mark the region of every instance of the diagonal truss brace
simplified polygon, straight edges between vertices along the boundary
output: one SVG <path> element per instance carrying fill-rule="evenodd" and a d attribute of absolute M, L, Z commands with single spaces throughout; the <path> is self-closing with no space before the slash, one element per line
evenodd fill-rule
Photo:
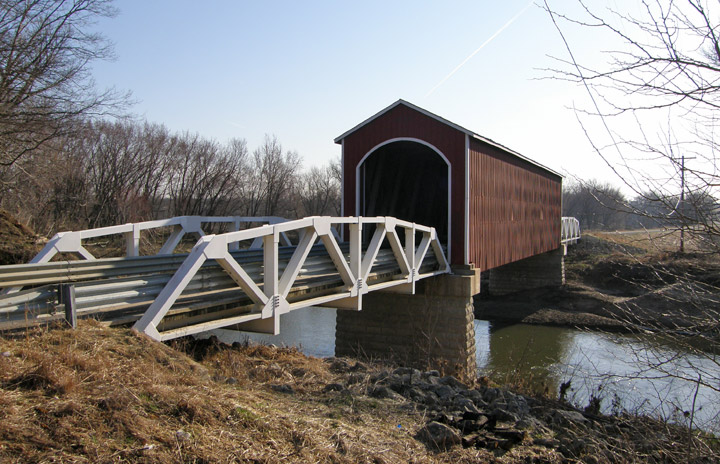
<path fill-rule="evenodd" d="M 347 218 L 313 217 L 223 234 L 201 237 L 184 262 L 134 328 L 158 340 L 172 337 L 172 335 L 163 336 L 157 327 L 206 260 L 215 260 L 255 304 L 250 314 L 242 317 L 245 322 L 273 320 L 271 332 L 279 332 L 279 316 L 296 308 L 307 306 L 304 301 L 289 303 L 287 299 L 311 250 L 318 240 L 322 243 L 344 285 L 336 293 L 313 299 L 313 304 L 361 310 L 362 294 L 370 291 L 395 287 L 399 290 L 413 292 L 416 280 L 436 274 L 449 272 L 449 266 L 433 229 L 389 217 L 367 218 Z M 238 242 L 245 240 L 262 241 L 263 255 L 262 289 L 230 254 L 229 249 L 236 248 Z M 400 272 L 395 280 L 368 286 L 367 281 L 379 252 L 386 238 L 391 248 Z M 279 271 L 279 244 L 284 242 L 288 231 L 298 231 L 300 240 L 282 274 Z M 350 253 L 347 259 L 338 243 L 333 225 L 348 225 L 350 233 Z M 441 268 L 425 276 L 417 273 L 431 247 Z M 363 254 L 361 239 L 364 224 L 374 224 L 375 230 L 367 249 Z M 187 327 L 180 331 L 184 334 L 195 333 L 206 329 Z M 398 227 L 405 230 L 403 245 L 397 231 Z M 238 317 L 227 319 L 227 325 L 237 323 Z M 418 247 L 415 238 L 418 232 L 423 234 Z M 224 322 L 218 321 L 214 327 L 221 327 Z"/>

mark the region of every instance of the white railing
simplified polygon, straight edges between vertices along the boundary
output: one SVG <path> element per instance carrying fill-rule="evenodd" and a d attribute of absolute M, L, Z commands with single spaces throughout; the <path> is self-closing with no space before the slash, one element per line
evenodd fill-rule
<path fill-rule="evenodd" d="M 581 234 L 579 221 L 573 217 L 562 217 L 561 224 L 561 243 L 565 245 L 574 244 L 581 238 Z"/>
<path fill-rule="evenodd" d="M 157 254 L 162 255 L 172 254 L 185 234 L 194 234 L 201 238 L 206 235 L 202 228 L 202 223 L 221 223 L 228 224 L 232 230 L 237 231 L 242 224 L 255 223 L 277 224 L 287 220 L 279 217 L 251 217 L 229 216 L 224 217 L 202 216 L 181 216 L 171 218 L 119 225 L 78 231 L 69 231 L 57 233 L 36 256 L 29 263 L 40 263 L 47 262 L 59 253 L 74 253 L 87 260 L 92 260 L 96 258 L 83 246 L 83 240 L 120 234 L 124 236 L 126 247 L 126 257 L 135 257 L 140 255 L 140 240 L 142 231 L 167 227 L 173 227 L 172 232 Z M 261 241 L 252 244 L 250 248 L 257 248 L 261 247 Z M 290 245 L 289 241 L 284 234 L 281 238 Z"/>
<path fill-rule="evenodd" d="M 309 217 L 303 219 L 221 234 L 201 237 L 181 266 L 142 317 L 133 327 L 157 340 L 164 340 L 236 324 L 243 324 L 249 329 L 275 334 L 279 333 L 279 316 L 299 307 L 323 305 L 360 310 L 362 302 L 362 295 L 371 291 L 390 288 L 414 294 L 416 280 L 450 272 L 450 267 L 434 228 L 423 226 L 389 217 Z M 161 333 L 158 328 L 165 316 L 204 263 L 209 260 L 215 260 L 253 302 L 253 309 L 249 313 L 184 327 Z M 344 285 L 329 294 L 292 302 L 287 299 L 291 289 L 312 247 L 318 241 L 322 243 Z M 241 241 L 263 241 L 263 261 L 262 284 L 256 283 L 229 252 Z M 383 243 L 389 243 L 400 272 L 392 280 L 368 284 L 372 268 Z M 278 248 L 282 234 L 293 231 L 299 233 L 299 242 L 282 274 L 279 273 Z M 345 227 L 349 229 L 349 261 L 343 254 L 335 237 L 334 227 Z M 419 273 L 423 262 L 431 249 L 439 266 L 427 273 Z M 361 246 L 364 226 L 374 227 L 373 236 L 366 249 Z M 400 237 L 397 229 L 404 229 L 404 241 Z M 422 234 L 417 244 L 416 234 Z"/>

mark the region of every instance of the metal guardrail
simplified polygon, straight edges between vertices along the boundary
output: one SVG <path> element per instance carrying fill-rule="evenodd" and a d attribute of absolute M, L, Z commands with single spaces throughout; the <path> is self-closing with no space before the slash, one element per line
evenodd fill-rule
<path fill-rule="evenodd" d="M 561 243 L 565 245 L 575 244 L 581 237 L 580 225 L 578 220 L 574 217 L 562 217 L 561 222 Z"/>
<path fill-rule="evenodd" d="M 150 330 L 140 329 L 161 340 L 243 322 L 252 325 L 247 329 L 276 332 L 279 314 L 300 307 L 331 303 L 335 306 L 360 308 L 362 293 L 394 286 L 411 293 L 416 280 L 448 271 L 449 267 L 433 229 L 389 218 L 308 218 L 301 220 L 201 238 L 190 254 L 183 254 L 36 263 L 0 267 L 0 287 L 16 289 L 14 293 L 0 295 L 0 327 L 24 326 L 32 322 L 66 318 L 62 313 L 70 307 L 79 316 L 108 316 L 112 322 L 132 322 L 154 310 Z M 364 224 L 377 228 L 370 243 L 364 250 L 358 245 Z M 284 232 L 298 231 L 301 243 L 296 247 L 280 246 Z M 346 224 L 351 228 L 350 243 L 337 243 L 334 228 Z M 72 284 L 74 295 L 67 301 L 62 301 L 60 284 Z M 258 242 L 264 246 L 233 251 L 240 242 Z M 406 229 L 403 245 L 395 227 Z M 390 244 L 389 249 L 380 247 L 384 243 Z"/>
<path fill-rule="evenodd" d="M 96 317 L 112 324 L 135 322 L 155 299 L 188 255 L 184 254 L 170 257 L 152 257 L 126 260 L 118 259 L 101 259 L 93 262 L 83 261 L 57 262 L 34 265 L 40 277 L 16 271 L 15 267 L 25 268 L 29 265 L 0 266 L 0 275 L 7 284 L 37 285 L 39 281 L 47 281 L 41 285 L 0 297 L 0 329 L 8 329 L 66 319 L 64 313 L 68 306 L 61 296 L 62 287 L 71 287 L 75 290 L 71 303 L 77 317 Z M 205 263 L 168 314 L 170 316 L 204 310 L 232 303 L 242 313 L 250 310 L 241 307 L 252 303 L 217 263 L 210 261 Z M 311 251 L 293 289 L 293 294 L 310 293 L 321 287 L 327 288 L 343 284 L 329 256 L 320 245 Z M 391 279 L 394 273 L 400 273 L 391 250 L 380 250 L 373 267 L 369 280 L 373 282 Z M 232 254 L 258 285 L 262 287 L 262 251 L 243 250 Z M 283 272 L 295 247 L 281 247 L 280 252 L 279 272 Z M 437 264 L 434 259 L 425 259 L 424 270 L 433 269 Z M 59 277 L 57 265 L 67 266 L 66 273 Z M 349 258 L 347 243 L 341 245 L 345 258 Z M 49 264 L 50 270 L 44 270 Z"/>

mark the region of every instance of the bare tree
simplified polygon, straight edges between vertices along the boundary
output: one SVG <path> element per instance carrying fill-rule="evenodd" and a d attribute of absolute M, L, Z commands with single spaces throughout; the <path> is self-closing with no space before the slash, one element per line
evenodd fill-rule
<path fill-rule="evenodd" d="M 110 0 L 0 0 L 0 106 L 0 171 L 14 164 L 20 159 L 52 140 L 70 132 L 81 117 L 92 117 L 116 111 L 126 102 L 126 95 L 120 95 L 112 90 L 97 92 L 90 74 L 92 62 L 112 57 L 110 44 L 100 35 L 91 33 L 88 28 L 99 18 L 115 15 Z"/>
<path fill-rule="evenodd" d="M 91 195 L 91 206 L 87 217 L 88 226 L 93 227 L 145 220 L 152 218 L 163 189 L 165 180 L 163 176 L 168 166 L 168 161 L 174 142 L 163 126 L 147 124 L 142 125 L 129 122 L 101 122 L 86 125 L 85 131 L 75 136 L 77 153 L 83 153 L 85 157 L 85 169 Z"/>
<path fill-rule="evenodd" d="M 175 216 L 184 215 L 228 215 L 235 207 L 233 203 L 238 197 L 240 183 L 247 159 L 247 149 L 244 140 L 233 140 L 228 147 L 221 147 L 216 142 L 202 138 L 198 135 L 185 134 L 180 140 L 171 156 L 170 172 L 168 172 L 168 191 L 171 214 Z"/>
<path fill-rule="evenodd" d="M 582 0 L 577 0 L 583 13 L 580 17 L 570 17 L 545 6 L 565 41 L 564 28 L 578 28 L 607 34 L 605 42 L 618 47 L 604 53 L 610 58 L 606 63 L 580 62 L 573 53 L 572 45 L 566 41 L 569 59 L 559 59 L 562 66 L 551 71 L 554 78 L 569 80 L 581 84 L 591 98 L 591 104 L 577 113 L 584 130 L 589 136 L 591 119 L 596 117 L 602 136 L 595 129 L 589 139 L 598 154 L 636 196 L 635 205 L 654 206 L 645 210 L 637 209 L 634 213 L 667 223 L 669 219 L 684 233 L 705 242 L 709 250 L 720 252 L 716 237 L 720 236 L 720 224 L 716 207 L 720 185 L 720 175 L 718 171 L 717 112 L 720 102 L 720 4 L 704 0 L 650 0 L 624 5 L 628 10 L 592 9 Z M 665 217 L 656 217 L 662 210 Z"/>
<path fill-rule="evenodd" d="M 621 191 L 608 183 L 602 183 L 596 180 L 578 181 L 563 187 L 563 215 L 576 217 L 580 221 L 580 225 L 583 230 L 592 229 L 610 230 L 624 228 L 627 222 L 627 215 L 628 211 L 627 202 Z"/>
<path fill-rule="evenodd" d="M 300 177 L 298 194 L 299 200 L 299 209 L 298 216 L 326 215 L 340 216 L 341 186 L 338 174 L 338 170 L 339 161 L 333 161 L 321 167 L 313 167 L 307 172 Z"/>
<path fill-rule="evenodd" d="M 296 209 L 289 202 L 291 194 L 297 181 L 297 177 L 301 162 L 300 157 L 295 151 L 284 151 L 277 137 L 266 135 L 262 146 L 254 150 L 251 162 L 251 169 L 246 180 L 246 214 L 251 216 L 270 215 L 287 216 Z"/>
<path fill-rule="evenodd" d="M 720 232 L 717 207 L 720 178 L 718 170 L 717 111 L 720 106 L 720 3 L 702 0 L 648 0 L 621 3 L 626 10 L 591 8 L 582 0 L 577 0 L 582 12 L 571 17 L 549 7 L 547 0 L 543 3 L 567 47 L 568 55 L 552 73 L 553 78 L 570 80 L 581 85 L 590 97 L 590 104 L 577 112 L 578 119 L 595 150 L 636 198 L 631 202 L 634 212 L 651 221 L 674 226 L 700 243 L 698 250 L 708 254 L 696 257 L 689 267 L 686 261 L 654 256 L 652 263 L 633 257 L 649 267 L 656 278 L 664 285 L 662 289 L 650 288 L 645 296 L 617 305 L 617 315 L 628 327 L 641 331 L 652 330 L 670 339 L 678 351 L 665 359 L 652 358 L 647 351 L 633 350 L 640 377 L 653 370 L 657 375 L 696 383 L 698 391 L 718 389 L 720 362 L 716 354 L 720 333 L 718 306 L 720 302 L 717 256 L 720 251 Z M 605 54 L 610 60 L 599 63 L 576 56 L 564 32 L 573 27 L 586 32 L 607 34 L 599 43 L 617 45 Z M 702 357 L 709 364 L 682 372 L 673 371 L 671 360 L 689 352 Z M 688 424 L 693 427 L 693 411 L 688 411 Z"/>

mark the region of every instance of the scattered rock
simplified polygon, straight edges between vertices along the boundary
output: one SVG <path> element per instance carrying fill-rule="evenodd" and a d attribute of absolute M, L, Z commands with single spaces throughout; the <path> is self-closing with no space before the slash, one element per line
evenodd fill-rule
<path fill-rule="evenodd" d="M 190 441 L 192 437 L 191 434 L 181 429 L 177 431 L 176 431 L 175 435 L 178 441 L 184 442 L 185 441 Z"/>
<path fill-rule="evenodd" d="M 559 426 L 570 426 L 583 425 L 588 423 L 589 421 L 584 415 L 579 412 L 575 411 L 561 410 L 556 410 L 551 413 L 551 421 L 552 425 Z"/>
<path fill-rule="evenodd" d="M 9 357 L 11 356 L 11 352 L 7 351 L 4 352 L 3 351 L 1 355 L 4 357 Z"/>
<path fill-rule="evenodd" d="M 330 366 L 330 371 L 337 373 L 341 373 L 348 372 L 351 366 L 346 360 L 337 358 L 329 358 L 332 359 Z"/>
<path fill-rule="evenodd" d="M 418 432 L 418 438 L 426 443 L 430 446 L 440 449 L 447 449 L 454 445 L 462 443 L 462 439 L 459 433 L 452 428 L 444 424 L 433 421 L 430 422 Z"/>
<path fill-rule="evenodd" d="M 526 438 L 526 433 L 523 431 L 512 429 L 501 429 L 497 428 L 492 431 L 498 437 L 509 440 L 515 444 L 522 442 Z"/>
<path fill-rule="evenodd" d="M 323 392 L 337 391 L 341 391 L 344 390 L 344 386 L 338 383 L 329 383 L 331 384 L 327 384 L 323 389 Z"/>
<path fill-rule="evenodd" d="M 476 420 L 462 420 L 458 422 L 456 428 L 465 435 L 480 431 L 488 424 L 489 420 L 487 416 L 481 416 Z"/>
<path fill-rule="evenodd" d="M 456 378 L 452 376 L 446 376 L 439 379 L 439 381 L 441 384 L 449 386 L 457 390 L 468 390 L 468 387 Z"/>
<path fill-rule="evenodd" d="M 285 384 L 272 384 L 274 385 L 270 385 L 270 388 L 275 391 L 281 393 L 291 394 L 294 393 L 294 389 L 289 385 Z"/>
<path fill-rule="evenodd" d="M 560 442 L 557 440 L 553 438 L 536 438 L 532 440 L 533 445 L 542 446 L 548 448 L 556 448 L 560 446 Z"/>
<path fill-rule="evenodd" d="M 455 391 L 450 387 L 446 385 L 434 385 L 431 387 L 431 391 L 436 394 L 439 399 L 443 400 L 447 400 L 455 395 Z"/>
<path fill-rule="evenodd" d="M 403 396 L 400 395 L 393 390 L 385 386 L 373 386 L 368 390 L 368 394 L 372 397 L 379 398 L 386 398 L 398 400 L 404 400 Z"/>
<path fill-rule="evenodd" d="M 415 372 L 419 372 L 418 370 L 410 367 L 399 367 L 392 371 L 392 375 L 398 376 L 409 375 Z"/>
<path fill-rule="evenodd" d="M 467 412 L 479 414 L 479 411 L 472 400 L 466 397 L 458 395 L 453 402 L 456 407 L 465 412 Z"/>
<path fill-rule="evenodd" d="M 359 361 L 357 361 L 353 366 L 348 369 L 352 372 L 367 372 L 368 368 L 367 365 Z"/>
<path fill-rule="evenodd" d="M 572 428 L 591 422 L 580 412 L 571 410 L 557 410 L 552 406 L 546 407 L 537 400 L 499 388 L 483 386 L 471 389 L 454 377 L 450 376 L 441 377 L 438 371 L 421 372 L 410 367 L 401 367 L 393 370 L 370 374 L 348 374 L 347 385 L 359 384 L 359 377 L 364 381 L 362 389 L 369 397 L 407 401 L 409 406 L 431 412 L 430 419 L 415 437 L 437 449 L 447 449 L 457 444 L 464 446 L 504 452 L 524 442 L 530 433 L 537 438 L 530 443 L 550 449 L 569 457 L 577 457 L 591 445 L 559 435 L 560 440 L 550 437 L 549 425 L 555 429 Z M 336 359 L 331 365 L 349 372 L 350 366 Z M 337 388 L 331 384 L 325 387 L 325 392 Z"/>
<path fill-rule="evenodd" d="M 353 373 L 353 374 L 348 375 L 346 379 L 346 384 L 349 385 L 359 384 L 365 380 L 366 376 L 362 374 Z"/>

